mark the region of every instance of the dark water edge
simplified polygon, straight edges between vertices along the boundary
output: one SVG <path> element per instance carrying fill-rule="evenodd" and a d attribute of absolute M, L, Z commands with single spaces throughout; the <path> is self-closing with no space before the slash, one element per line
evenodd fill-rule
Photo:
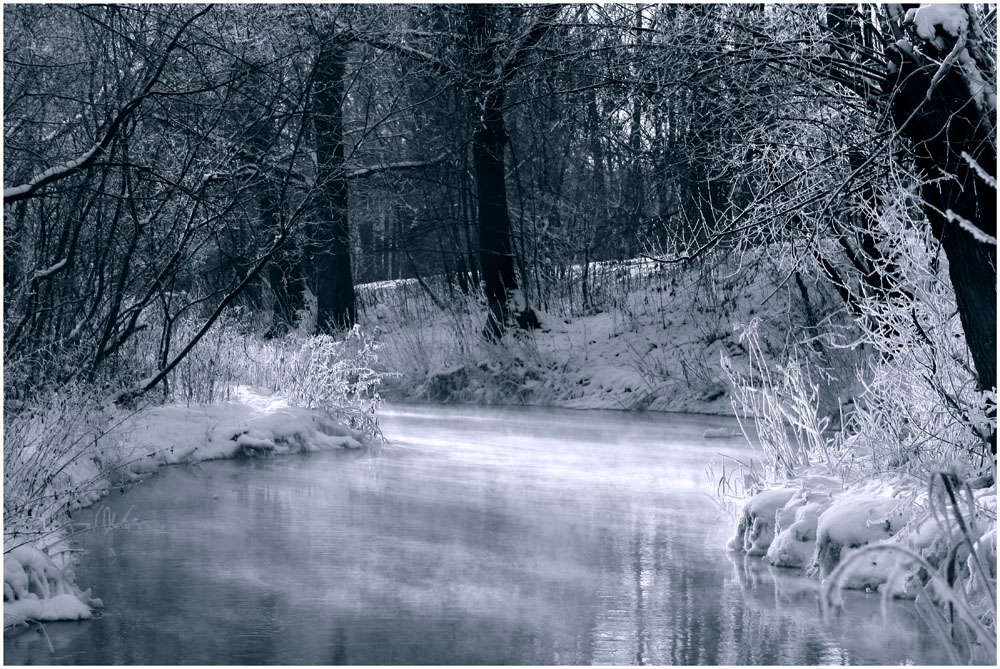
<path fill-rule="evenodd" d="M 79 537 L 84 556 L 77 580 L 103 598 L 107 608 L 99 620 L 45 625 L 47 637 L 34 630 L 4 640 L 4 664 L 911 664 L 942 664 L 948 660 L 908 602 L 893 602 L 883 620 L 878 596 L 848 592 L 844 612 L 826 625 L 820 622 L 815 581 L 794 570 L 782 570 L 724 551 L 729 525 L 716 508 L 704 466 L 721 452 L 746 458 L 749 447 L 737 440 L 704 439 L 705 429 L 734 425 L 724 418 L 537 409 L 397 406 L 384 410 L 383 426 L 391 442 L 378 453 L 340 452 L 174 468 L 123 495 L 108 499 L 104 513 L 132 522 L 131 529 L 99 530 Z"/>

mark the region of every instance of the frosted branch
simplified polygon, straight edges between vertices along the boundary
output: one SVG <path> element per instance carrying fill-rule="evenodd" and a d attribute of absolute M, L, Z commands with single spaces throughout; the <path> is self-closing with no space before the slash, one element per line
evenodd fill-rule
<path fill-rule="evenodd" d="M 945 211 L 945 217 L 949 222 L 956 223 L 964 230 L 970 234 L 978 241 L 985 244 L 996 246 L 998 242 L 996 238 L 986 233 L 973 223 L 949 209 Z"/>

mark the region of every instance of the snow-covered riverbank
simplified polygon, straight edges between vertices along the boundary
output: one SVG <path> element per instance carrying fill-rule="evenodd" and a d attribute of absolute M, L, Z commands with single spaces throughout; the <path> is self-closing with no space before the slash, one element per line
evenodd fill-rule
<path fill-rule="evenodd" d="M 926 619 L 937 617 L 937 604 L 949 604 L 955 613 L 937 629 L 959 646 L 968 648 L 969 659 L 996 658 L 996 647 L 990 629 L 996 618 L 997 490 L 992 476 L 964 485 L 946 475 L 935 476 L 930 483 L 892 475 L 867 484 L 847 483 L 835 476 L 804 475 L 747 496 L 739 515 L 735 532 L 727 547 L 777 567 L 801 569 L 823 581 L 821 606 L 835 605 L 839 588 L 879 592 L 890 598 L 922 599 L 918 608 Z M 963 641 L 954 641 L 955 625 L 963 625 L 960 634 L 970 636 Z M 955 653 L 955 662 L 965 660 Z"/>
<path fill-rule="evenodd" d="M 229 402 L 207 405 L 166 404 L 130 413 L 110 406 L 108 424 L 113 426 L 81 457 L 73 458 L 62 467 L 52 488 L 74 498 L 49 520 L 54 530 L 40 538 L 27 535 L 22 541 L 16 533 L 5 533 L 4 559 L 4 629 L 30 621 L 78 620 L 90 617 L 102 602 L 76 586 L 73 571 L 73 554 L 66 542 L 73 512 L 97 502 L 112 489 L 143 480 L 162 466 L 268 453 L 281 454 L 343 448 L 361 448 L 367 437 L 339 422 L 325 412 L 290 406 L 284 398 L 259 389 L 236 387 Z M 31 462 L 31 453 L 20 453 L 24 462 Z M 18 519 L 6 518 L 7 526 Z M 4 495 L 17 493 L 8 489 Z"/>
<path fill-rule="evenodd" d="M 483 308 L 474 298 L 456 294 L 445 312 L 413 281 L 382 282 L 357 287 L 362 306 L 358 317 L 366 331 L 380 330 L 380 364 L 396 375 L 383 381 L 381 393 L 389 400 L 488 405 L 526 405 L 581 409 L 605 409 L 733 415 L 732 390 L 719 361 L 724 354 L 738 370 L 746 368 L 747 352 L 740 340 L 738 325 L 750 322 L 765 306 L 785 314 L 760 328 L 766 350 L 780 350 L 790 328 L 799 327 L 801 309 L 787 289 L 778 290 L 774 276 L 764 272 L 735 280 L 736 268 L 723 264 L 694 268 L 676 268 L 643 258 L 590 264 L 590 302 L 584 307 L 567 298 L 554 297 L 549 304 L 532 304 L 541 328 L 508 334 L 500 344 L 484 340 L 481 334 L 485 316 Z M 579 266 L 569 268 L 570 273 L 583 273 Z M 834 396 L 829 411 L 838 410 Z M 443 285 L 434 287 L 441 294 L 447 291 Z"/>

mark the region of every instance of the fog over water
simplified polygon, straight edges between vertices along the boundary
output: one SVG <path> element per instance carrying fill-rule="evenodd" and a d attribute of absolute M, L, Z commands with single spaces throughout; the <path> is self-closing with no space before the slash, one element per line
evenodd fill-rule
<path fill-rule="evenodd" d="M 851 592 L 844 613 L 825 627 L 820 624 L 815 582 L 798 572 L 775 569 L 724 550 L 731 523 L 719 513 L 705 465 L 721 463 L 721 453 L 746 460 L 751 449 L 742 439 L 705 439 L 708 428 L 736 428 L 734 420 L 700 416 L 513 408 L 385 406 L 381 423 L 389 442 L 377 452 L 334 452 L 173 468 L 126 493 L 107 500 L 104 515 L 133 521 L 131 529 L 99 530 L 79 537 L 84 556 L 77 580 L 105 601 L 105 615 L 94 621 L 45 625 L 55 653 L 35 630 L 4 641 L 6 663 L 171 664 L 737 664 L 939 663 L 946 661 L 908 604 L 894 604 L 883 622 L 877 596 Z"/>

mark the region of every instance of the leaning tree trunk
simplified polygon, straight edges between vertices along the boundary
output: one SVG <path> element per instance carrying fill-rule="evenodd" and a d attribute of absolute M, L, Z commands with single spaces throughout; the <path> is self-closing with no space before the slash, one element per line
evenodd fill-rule
<path fill-rule="evenodd" d="M 995 183 L 996 172 L 995 113 L 986 90 L 971 90 L 970 85 L 994 86 L 992 73 L 984 70 L 979 79 L 973 69 L 985 65 L 962 55 L 964 44 L 956 46 L 957 39 L 966 40 L 965 34 L 949 35 L 940 25 L 933 43 L 911 33 L 911 43 L 889 47 L 890 75 L 887 80 L 896 127 L 911 141 L 913 159 L 925 177 L 921 190 L 924 211 L 949 260 L 949 273 L 966 339 L 982 390 L 996 388 L 996 245 L 986 237 L 997 238 L 997 212 Z"/>
<path fill-rule="evenodd" d="M 317 205 L 314 220 L 309 229 L 307 252 L 308 281 L 317 299 L 317 331 L 328 332 L 353 327 L 357 320 L 356 303 L 350 259 L 350 235 L 348 213 L 348 183 L 344 165 L 343 120 L 344 79 L 347 44 L 335 38 L 321 47 L 316 72 L 314 102 L 314 124 L 316 136 L 317 174 Z"/>

